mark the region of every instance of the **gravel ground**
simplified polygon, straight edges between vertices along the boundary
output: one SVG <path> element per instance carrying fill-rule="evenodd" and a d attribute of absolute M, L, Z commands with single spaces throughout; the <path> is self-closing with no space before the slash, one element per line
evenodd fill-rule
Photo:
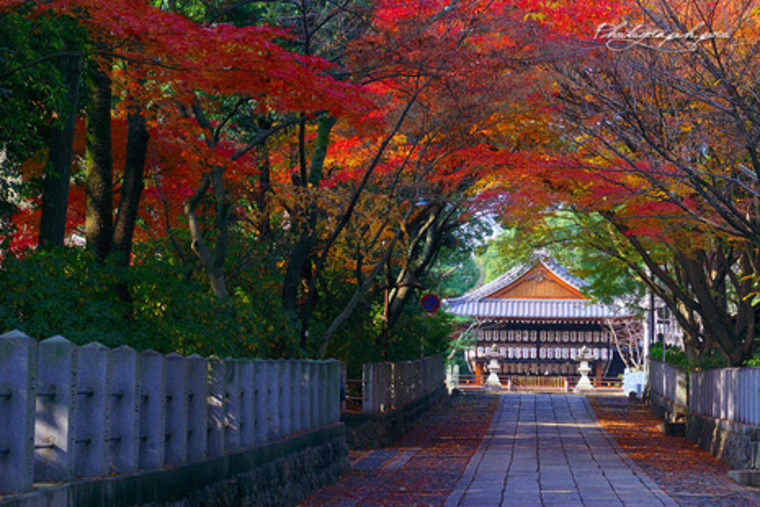
<path fill-rule="evenodd" d="M 657 427 L 661 422 L 649 408 L 639 401 L 630 401 L 625 397 L 590 397 L 589 400 L 600 422 L 632 460 L 672 498 L 682 506 L 760 506 L 760 488 L 742 487 L 726 475 L 730 467 L 699 448 L 684 437 L 665 436 Z"/>
<path fill-rule="evenodd" d="M 383 449 L 367 451 L 350 451 L 352 471 L 342 477 L 340 481 L 321 490 L 301 503 L 302 506 L 421 506 L 442 505 L 457 483 L 490 424 L 497 400 L 494 396 L 468 396 L 456 396 L 432 411 L 424 421 L 391 446 Z"/>

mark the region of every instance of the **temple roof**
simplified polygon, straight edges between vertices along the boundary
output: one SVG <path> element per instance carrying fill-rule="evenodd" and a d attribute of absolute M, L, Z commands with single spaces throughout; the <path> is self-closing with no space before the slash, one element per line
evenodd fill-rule
<path fill-rule="evenodd" d="M 536 262 L 519 265 L 492 281 L 458 298 L 448 299 L 444 301 L 446 311 L 453 314 L 482 318 L 513 319 L 595 319 L 627 316 L 628 312 L 612 306 L 596 303 L 583 293 L 586 283 L 549 258 L 542 258 Z"/>

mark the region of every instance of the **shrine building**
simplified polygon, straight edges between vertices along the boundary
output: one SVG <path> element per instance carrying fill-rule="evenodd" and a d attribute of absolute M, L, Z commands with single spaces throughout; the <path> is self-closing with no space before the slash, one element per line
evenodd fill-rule
<path fill-rule="evenodd" d="M 491 351 L 495 350 L 502 374 L 554 376 L 577 375 L 578 363 L 573 359 L 585 344 L 594 356 L 592 376 L 598 378 L 606 376 L 617 351 L 611 332 L 605 324 L 609 319 L 634 318 L 622 309 L 594 302 L 581 291 L 587 284 L 550 259 L 543 258 L 535 263 L 519 265 L 491 282 L 458 298 L 445 300 L 446 311 L 452 314 L 472 317 L 476 343 L 464 353 L 470 372 L 477 375 L 487 373 L 486 366 L 491 358 Z"/>

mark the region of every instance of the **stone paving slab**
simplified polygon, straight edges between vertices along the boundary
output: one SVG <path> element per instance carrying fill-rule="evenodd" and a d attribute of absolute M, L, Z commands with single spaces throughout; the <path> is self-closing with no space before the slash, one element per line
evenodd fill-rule
<path fill-rule="evenodd" d="M 613 505 L 672 505 L 672 500 L 682 507 L 742 507 L 760 504 L 760 488 L 743 487 L 730 480 L 726 474 L 728 467 L 683 438 L 666 436 L 656 429 L 660 422 L 646 406 L 619 396 L 565 397 L 539 396 L 467 394 L 447 401 L 387 450 L 350 451 L 350 458 L 355 468 L 339 481 L 301 502 L 305 506 L 440 506 L 456 497 L 463 500 L 462 478 L 473 483 L 478 466 L 483 473 L 463 505 L 569 506 L 578 505 L 605 507 Z M 491 451 L 487 459 L 476 450 L 489 447 Z M 638 495 L 642 487 L 652 492 L 646 499 Z M 499 423 L 510 431 L 495 432 Z M 658 486 L 670 499 L 657 494 Z"/>
<path fill-rule="evenodd" d="M 545 394 L 517 394 L 501 396 L 490 427 L 459 482 L 444 504 L 449 507 L 481 505 L 498 506 L 529 506 L 614 505 L 665 506 L 678 505 L 633 462 L 625 456 L 611 437 L 597 424 L 589 403 L 584 396 Z"/>

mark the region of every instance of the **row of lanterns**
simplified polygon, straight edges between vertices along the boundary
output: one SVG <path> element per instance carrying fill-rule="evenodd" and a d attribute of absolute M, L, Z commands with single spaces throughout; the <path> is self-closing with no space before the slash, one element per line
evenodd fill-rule
<path fill-rule="evenodd" d="M 484 341 L 519 342 L 560 342 L 569 343 L 578 342 L 593 343 L 608 342 L 608 333 L 604 331 L 548 330 L 530 330 L 510 329 L 508 330 L 482 330 L 478 332 L 478 339 Z"/>
<path fill-rule="evenodd" d="M 579 354 L 580 348 L 570 347 L 507 347 L 503 346 L 497 349 L 499 357 L 510 359 L 564 359 L 568 360 L 574 358 Z M 465 353 L 467 359 L 481 358 L 484 359 L 490 356 L 490 347 L 479 346 L 473 349 L 468 349 Z M 609 352 L 607 348 L 594 347 L 589 349 L 595 361 L 601 359 L 606 361 L 609 357 Z"/>

